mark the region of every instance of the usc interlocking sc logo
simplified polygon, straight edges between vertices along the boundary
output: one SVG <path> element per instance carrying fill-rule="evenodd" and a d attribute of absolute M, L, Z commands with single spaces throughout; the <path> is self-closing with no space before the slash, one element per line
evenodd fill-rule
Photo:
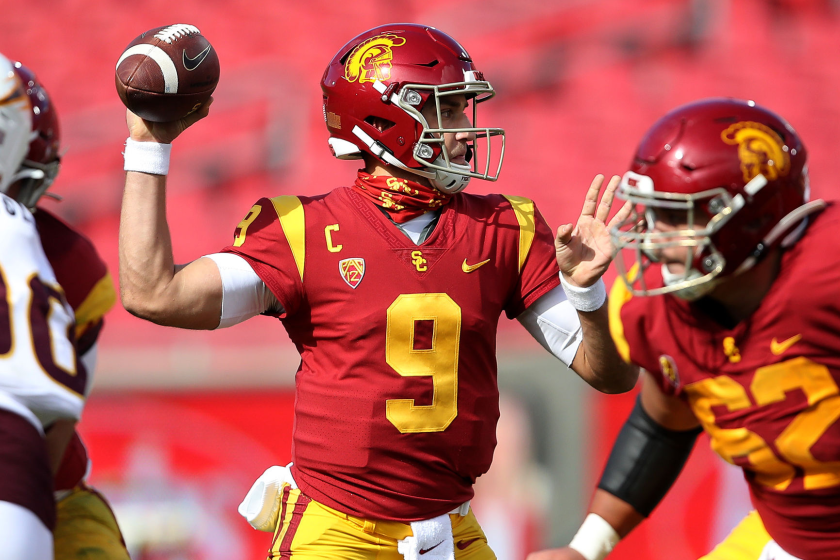
<path fill-rule="evenodd" d="M 386 81 L 390 79 L 391 69 L 391 62 L 393 58 L 392 48 L 402 46 L 406 42 L 405 38 L 386 33 L 369 39 L 360 44 L 353 50 L 348 58 L 345 68 L 345 78 L 351 83 L 356 81 L 360 83 L 380 81 Z"/>
<path fill-rule="evenodd" d="M 411 253 L 412 263 L 415 267 L 418 272 L 425 272 L 427 269 L 427 260 L 423 256 L 421 251 L 417 250 Z"/>
<path fill-rule="evenodd" d="M 738 154 L 744 181 L 748 182 L 760 174 L 768 180 L 774 180 L 781 176 L 787 175 L 790 166 L 789 155 L 785 150 L 782 138 L 772 129 L 760 123 L 746 121 L 733 124 L 721 133 L 721 138 L 725 143 L 738 146 Z"/>
<path fill-rule="evenodd" d="M 663 354 L 659 358 L 661 370 L 666 379 L 675 387 L 679 387 L 679 376 L 675 360 L 671 356 Z"/>

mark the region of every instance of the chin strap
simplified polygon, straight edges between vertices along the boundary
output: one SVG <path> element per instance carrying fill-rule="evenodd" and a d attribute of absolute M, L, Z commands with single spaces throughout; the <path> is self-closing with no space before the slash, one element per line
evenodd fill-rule
<path fill-rule="evenodd" d="M 793 245 L 801 238 L 809 222 L 808 217 L 812 214 L 823 210 L 828 205 L 822 198 L 809 202 L 795 209 L 781 219 L 757 246 L 753 254 L 744 261 L 734 273 L 736 275 L 750 269 L 765 255 L 768 249 L 775 246 L 781 236 L 787 233 L 788 235 L 782 239 L 779 245 L 785 248 Z"/>
<path fill-rule="evenodd" d="M 789 213 L 779 221 L 756 247 L 752 254 L 733 272 L 731 276 L 737 276 L 753 268 L 767 253 L 769 249 L 778 245 L 784 248 L 792 246 L 801 238 L 809 222 L 808 217 L 812 214 L 823 210 L 828 204 L 820 198 L 802 205 Z M 694 301 L 706 295 L 720 283 L 717 278 L 710 281 L 692 286 L 673 292 L 673 295 L 687 301 Z M 666 265 L 662 264 L 661 268 L 664 284 L 669 285 L 688 280 L 693 280 L 701 278 L 705 275 L 692 267 L 686 275 L 672 274 Z M 779 241 L 784 234 L 788 235 Z"/>
<path fill-rule="evenodd" d="M 435 189 L 447 194 L 454 194 L 464 189 L 470 181 L 470 176 L 438 170 L 417 169 L 406 166 L 399 160 L 382 144 L 374 139 L 359 127 L 355 126 L 352 133 L 361 140 L 371 151 L 377 157 L 386 163 L 427 179 Z M 450 163 L 450 167 L 466 172 L 471 170 L 470 166 Z M 440 165 L 444 165 L 445 161 L 440 155 L 434 163 Z M 343 159 L 349 159 L 345 151 Z"/>

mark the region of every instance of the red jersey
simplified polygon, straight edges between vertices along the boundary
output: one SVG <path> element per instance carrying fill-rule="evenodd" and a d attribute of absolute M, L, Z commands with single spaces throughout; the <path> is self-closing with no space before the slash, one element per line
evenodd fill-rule
<path fill-rule="evenodd" d="M 89 239 L 55 216 L 41 208 L 33 213 L 45 253 L 54 271 L 57 280 L 64 290 L 67 301 L 74 310 L 76 323 L 76 351 L 79 356 L 84 355 L 94 344 L 102 327 L 104 314 L 114 305 L 116 298 L 113 282 L 105 264 Z M 65 490 L 73 488 L 83 479 L 88 467 L 88 455 L 79 435 L 75 433 L 65 452 L 63 460 L 55 479 L 55 490 Z"/>
<path fill-rule="evenodd" d="M 489 469 L 496 441 L 495 432 L 499 412 L 495 354 L 497 325 L 501 312 L 515 318 L 538 298 L 559 284 L 552 233 L 530 200 L 516 197 L 458 194 L 442 209 L 437 225 L 426 241 L 417 246 L 366 198 L 350 188 L 339 188 L 323 196 L 261 198 L 236 229 L 234 245 L 224 249 L 244 257 L 285 308 L 281 320 L 302 358 L 296 377 L 295 423 L 293 430 L 293 476 L 305 495 L 335 509 L 356 516 L 407 522 L 437 516 L 472 498 L 474 480 Z"/>
<path fill-rule="evenodd" d="M 709 435 L 713 449 L 727 461 L 742 467 L 756 508 L 772 538 L 789 553 L 806 560 L 840 559 L 840 421 L 840 299 L 836 290 L 840 283 L 840 269 L 834 256 L 840 253 L 840 207 L 832 206 L 813 218 L 803 237 L 783 254 L 780 273 L 754 314 L 731 329 L 722 327 L 696 306 L 672 296 L 633 298 L 619 280 L 610 298 L 611 330 L 623 357 L 650 372 L 663 392 L 686 400 Z M 661 271 L 651 266 L 646 277 L 649 286 L 662 286 Z"/>

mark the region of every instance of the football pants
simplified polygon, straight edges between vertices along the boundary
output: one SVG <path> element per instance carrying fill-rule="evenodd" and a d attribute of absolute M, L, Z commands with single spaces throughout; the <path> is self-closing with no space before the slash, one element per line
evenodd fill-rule
<path fill-rule="evenodd" d="M 767 532 L 759 515 L 756 511 L 751 511 L 735 528 L 727 537 L 708 554 L 698 560 L 800 560 L 787 553 L 776 544 Z"/>
<path fill-rule="evenodd" d="M 268 559 L 291 558 L 297 560 L 321 560 L 329 558 L 340 558 L 344 560 L 404 560 L 403 555 L 398 552 L 398 541 L 412 535 L 410 524 L 391 521 L 364 519 L 344 514 L 308 498 L 298 490 L 284 484 L 278 525 L 274 537 Z M 471 510 L 464 516 L 451 513 L 455 560 L 496 560 L 496 556 L 489 547 L 485 536 Z"/>
<path fill-rule="evenodd" d="M 98 492 L 82 484 L 78 486 L 57 503 L 57 523 L 54 532 L 54 540 L 55 560 L 130 560 L 123 538 L 115 517 L 109 505 Z"/>

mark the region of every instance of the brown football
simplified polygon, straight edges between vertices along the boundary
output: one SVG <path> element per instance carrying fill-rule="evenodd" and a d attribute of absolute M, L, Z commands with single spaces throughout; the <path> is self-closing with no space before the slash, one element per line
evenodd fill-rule
<path fill-rule="evenodd" d="M 219 60 L 216 51 L 195 26 L 184 24 L 176 24 L 150 30 L 135 38 L 127 47 L 117 62 L 115 79 L 117 90 L 122 101 L 129 110 L 144 119 L 156 122 L 166 122 L 179 119 L 194 111 L 210 98 L 218 82 L 220 74 Z"/>

